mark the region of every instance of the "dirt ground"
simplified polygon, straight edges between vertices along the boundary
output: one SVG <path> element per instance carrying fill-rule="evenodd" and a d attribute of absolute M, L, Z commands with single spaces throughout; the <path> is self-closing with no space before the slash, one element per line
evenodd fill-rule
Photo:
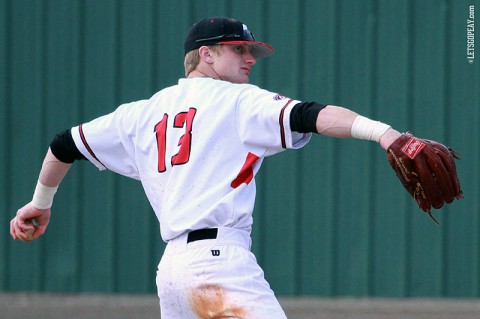
<path fill-rule="evenodd" d="M 308 298 L 279 298 L 289 319 L 431 319 L 480 319 L 480 300 L 424 299 L 342 299 Z M 17 293 L 11 294 L 0 293 L 0 319 L 92 319 L 160 319 L 157 297 L 153 295 L 91 295 L 87 294 L 69 295 Z"/>

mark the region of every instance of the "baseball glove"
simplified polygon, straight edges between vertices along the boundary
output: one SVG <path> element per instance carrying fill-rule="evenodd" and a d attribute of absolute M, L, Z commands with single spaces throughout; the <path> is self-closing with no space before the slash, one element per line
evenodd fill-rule
<path fill-rule="evenodd" d="M 439 209 L 446 203 L 451 203 L 455 198 L 460 200 L 463 196 L 456 170 L 455 159 L 459 159 L 459 154 L 450 148 L 434 141 L 414 137 L 411 133 L 406 133 L 401 135 L 398 139 L 394 141 L 387 151 L 387 156 L 390 164 L 403 185 L 417 203 L 420 209 L 429 214 L 433 221 L 438 223 L 431 213 L 432 208 Z"/>

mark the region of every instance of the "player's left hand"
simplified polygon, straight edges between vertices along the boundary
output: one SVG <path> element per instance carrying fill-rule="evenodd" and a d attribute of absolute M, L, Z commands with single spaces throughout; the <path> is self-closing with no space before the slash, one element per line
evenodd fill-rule
<path fill-rule="evenodd" d="M 18 210 L 16 216 L 11 220 L 10 225 L 10 233 L 13 239 L 15 240 L 19 239 L 25 241 L 31 241 L 36 239 L 43 234 L 44 234 L 49 223 L 51 214 L 51 210 L 49 209 L 41 210 L 34 207 L 29 203 Z M 36 225 L 31 223 L 34 219 L 36 221 Z"/>
<path fill-rule="evenodd" d="M 451 149 L 437 142 L 415 137 L 410 133 L 404 133 L 388 146 L 387 155 L 388 159 L 397 176 L 404 186 L 414 199 L 420 208 L 427 213 L 434 221 L 438 223 L 430 212 L 432 208 L 439 209 L 446 203 L 450 203 L 455 199 L 461 199 L 463 196 L 456 168 L 455 160 L 459 158 L 459 154 Z"/>

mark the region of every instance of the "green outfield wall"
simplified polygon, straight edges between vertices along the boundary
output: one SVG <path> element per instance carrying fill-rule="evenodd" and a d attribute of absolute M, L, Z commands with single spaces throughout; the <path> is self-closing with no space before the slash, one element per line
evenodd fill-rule
<path fill-rule="evenodd" d="M 293 98 L 345 106 L 364 115 L 387 122 L 399 130 L 451 144 L 463 157 L 457 164 L 465 198 L 434 213 L 441 225 L 437 226 L 419 210 L 394 175 L 381 148 L 372 142 L 315 136 L 305 148 L 297 151 L 289 150 L 266 160 L 257 180 L 258 195 L 254 213 L 253 248 L 275 292 L 282 295 L 414 297 L 480 297 L 480 32 L 469 32 L 470 19 L 480 31 L 480 2 L 476 0 L 326 0 L 157 1 L 153 0 L 0 0 L 0 291 L 155 293 L 156 267 L 164 248 L 157 221 L 138 182 L 107 172 L 100 172 L 88 162 L 76 163 L 58 190 L 48 233 L 33 243 L 14 242 L 9 235 L 9 222 L 19 208 L 31 199 L 44 155 L 54 134 L 114 110 L 121 103 L 150 97 L 161 88 L 175 84 L 183 74 L 183 38 L 191 23 L 207 16 L 226 15 L 243 20 L 260 40 L 272 44 L 276 51 L 271 58 L 260 60 L 252 70 L 251 83 Z M 467 50 L 473 36 L 477 51 Z"/>

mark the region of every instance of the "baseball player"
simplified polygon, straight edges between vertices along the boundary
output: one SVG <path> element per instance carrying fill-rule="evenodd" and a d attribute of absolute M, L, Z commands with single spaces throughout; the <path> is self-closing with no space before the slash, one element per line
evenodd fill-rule
<path fill-rule="evenodd" d="M 287 318 L 251 252 L 252 213 L 256 194 L 255 178 L 265 157 L 290 149 L 299 149 L 308 143 L 313 133 L 342 138 L 358 138 L 378 142 L 386 150 L 403 135 L 386 124 L 371 120 L 343 107 L 300 101 L 248 84 L 251 71 L 258 59 L 270 56 L 275 51 L 270 45 L 256 40 L 245 24 L 238 20 L 221 17 L 213 17 L 202 20 L 191 27 L 184 42 L 186 78 L 180 79 L 176 85 L 163 89 L 148 99 L 122 105 L 111 113 L 57 134 L 50 145 L 42 167 L 32 201 L 20 209 L 10 223 L 13 239 L 34 240 L 44 233 L 50 220 L 50 210 L 57 187 L 75 160 L 87 159 L 100 170 L 109 170 L 140 181 L 159 222 L 162 239 L 168 244 L 159 264 L 156 278 L 162 319 L 196 318 Z M 27 222 L 36 219 L 37 226 Z"/>

